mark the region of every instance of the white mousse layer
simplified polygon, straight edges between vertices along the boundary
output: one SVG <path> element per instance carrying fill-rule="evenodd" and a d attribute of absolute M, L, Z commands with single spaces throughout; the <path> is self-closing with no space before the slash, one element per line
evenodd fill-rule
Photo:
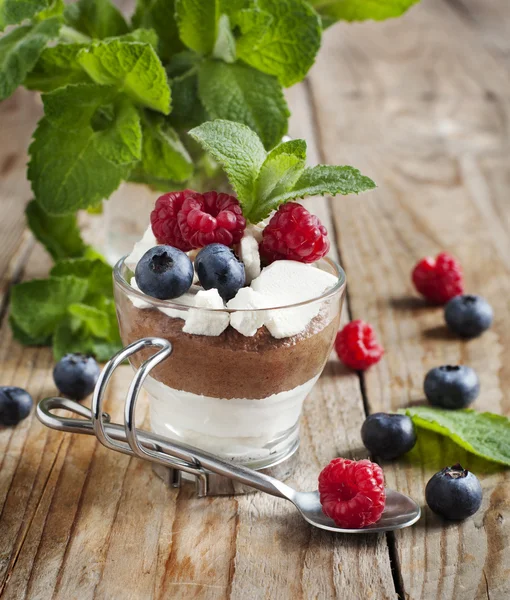
<path fill-rule="evenodd" d="M 299 420 L 303 403 L 319 376 L 291 390 L 275 394 L 263 399 L 225 399 L 208 397 L 174 389 L 150 377 L 145 380 L 144 387 L 151 396 L 151 428 L 156 433 L 169 438 L 179 440 L 231 460 L 243 462 L 262 459 L 268 457 L 275 452 L 275 447 L 281 434 L 293 428 Z"/>

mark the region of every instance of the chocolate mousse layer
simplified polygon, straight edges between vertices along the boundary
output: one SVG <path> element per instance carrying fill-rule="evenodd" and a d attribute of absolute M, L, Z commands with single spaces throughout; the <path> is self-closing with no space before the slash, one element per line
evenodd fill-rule
<path fill-rule="evenodd" d="M 137 309 L 125 294 L 117 294 L 117 306 L 122 340 L 126 345 L 144 337 L 159 337 L 167 339 L 173 344 L 173 354 L 150 373 L 153 378 L 172 388 L 211 397 L 230 399 L 235 398 L 261 399 L 283 391 L 290 390 L 310 380 L 321 372 L 330 354 L 339 325 L 340 311 L 334 311 L 337 315 L 331 320 L 331 311 L 323 311 L 309 323 L 305 331 L 297 335 L 281 339 L 273 338 L 265 327 L 260 328 L 254 336 L 246 337 L 230 326 L 219 336 L 205 336 L 186 333 L 182 331 L 184 320 L 170 317 L 155 308 Z M 132 362 L 136 367 L 154 352 L 149 349 L 134 355 Z"/>

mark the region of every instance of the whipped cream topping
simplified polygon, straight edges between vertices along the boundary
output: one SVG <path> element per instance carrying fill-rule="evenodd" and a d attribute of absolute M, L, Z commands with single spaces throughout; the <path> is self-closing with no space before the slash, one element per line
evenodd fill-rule
<path fill-rule="evenodd" d="M 204 290 L 193 288 L 189 292 L 174 300 L 175 304 L 183 305 L 183 310 L 169 307 L 157 307 L 160 311 L 172 318 L 180 318 L 185 321 L 183 331 L 191 334 L 211 336 L 218 336 L 230 325 L 243 335 L 249 337 L 254 336 L 259 328 L 265 325 L 274 338 L 286 338 L 301 333 L 320 312 L 322 302 L 318 301 L 292 308 L 270 309 L 275 306 L 284 307 L 313 300 L 335 285 L 337 280 L 335 276 L 312 265 L 286 260 L 277 261 L 261 270 L 258 242 L 261 236 L 262 228 L 249 225 L 239 245 L 238 252 L 245 265 L 248 287 L 241 288 L 233 299 L 226 304 L 227 309 L 239 312 L 221 312 L 225 305 L 216 289 Z M 150 225 L 142 239 L 136 243 L 131 253 L 126 259 L 127 266 L 133 270 L 142 256 L 157 243 Z M 142 309 L 149 308 L 153 305 L 133 295 L 130 299 L 135 307 Z M 140 291 L 133 277 L 129 283 L 133 289 Z M 194 258 L 193 250 L 189 255 Z"/>

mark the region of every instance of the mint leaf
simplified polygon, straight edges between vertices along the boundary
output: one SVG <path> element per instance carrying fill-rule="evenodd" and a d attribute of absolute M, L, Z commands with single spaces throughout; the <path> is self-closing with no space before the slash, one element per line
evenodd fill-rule
<path fill-rule="evenodd" d="M 20 329 L 36 343 L 45 343 L 53 333 L 57 325 L 66 314 L 69 305 L 83 300 L 88 290 L 88 281 L 71 276 L 57 278 L 51 277 L 45 280 L 34 280 L 18 284 L 13 287 L 11 297 L 11 315 L 17 326 Z"/>
<path fill-rule="evenodd" d="M 88 281 L 88 294 L 96 294 L 106 297 L 113 297 L 112 268 L 106 263 L 98 259 L 77 258 L 75 259 L 69 259 L 61 260 L 54 265 L 50 272 L 50 277 L 60 277 L 73 276 Z"/>
<path fill-rule="evenodd" d="M 65 132 L 70 131 L 76 131 L 91 126 L 91 122 L 97 110 L 102 106 L 112 103 L 118 93 L 114 86 L 104 86 L 92 83 L 84 83 L 63 87 L 42 95 L 46 120 L 53 126 Z"/>
<path fill-rule="evenodd" d="M 218 23 L 218 31 L 217 36 L 213 50 L 212 55 L 214 58 L 222 60 L 227 63 L 233 63 L 236 58 L 236 52 L 235 39 L 230 26 L 230 21 L 228 15 L 224 14 L 220 16 Z"/>
<path fill-rule="evenodd" d="M 43 49 L 50 40 L 58 36 L 60 25 L 58 19 L 53 18 L 34 25 L 21 26 L 4 35 L 0 40 L 0 101 L 11 95 L 14 91 L 24 80 L 27 74 L 36 63 Z"/>
<path fill-rule="evenodd" d="M 193 174 L 193 164 L 192 160 L 176 132 L 163 119 L 156 115 L 152 117 L 146 117 L 143 121 L 143 138 L 142 165 L 146 174 L 157 179 L 164 179 L 182 182 L 188 179 Z"/>
<path fill-rule="evenodd" d="M 180 39 L 175 18 L 175 4 L 174 0 L 137 0 L 136 9 L 132 20 L 133 26 L 138 27 L 153 28 L 158 35 L 159 40 L 158 51 L 161 58 L 164 62 L 168 61 L 174 54 L 185 48 Z"/>
<path fill-rule="evenodd" d="M 53 126 L 45 117 L 39 123 L 29 150 L 31 157 L 28 168 L 28 177 L 37 200 L 45 211 L 52 215 L 69 214 L 80 208 L 86 208 L 110 196 L 124 179 L 129 175 L 129 167 L 116 165 L 106 160 L 98 148 L 98 136 L 101 132 L 96 133 L 90 126 L 76 131 L 66 132 Z"/>
<path fill-rule="evenodd" d="M 39 12 L 47 8 L 49 4 L 49 0 L 0 0 L 0 31 L 3 31 L 7 25 L 11 25 L 20 23 L 26 19 L 29 19 L 33 17 Z"/>
<path fill-rule="evenodd" d="M 360 21 L 370 19 L 377 20 L 381 20 L 393 17 L 398 17 L 408 10 L 412 5 L 416 4 L 419 0 L 309 0 L 310 2 L 321 16 L 329 24 L 339 20 L 354 21 Z"/>
<path fill-rule="evenodd" d="M 60 21 L 63 21 L 63 15 L 65 8 L 64 0 L 48 0 L 49 4 L 45 9 L 38 13 L 34 16 L 33 21 L 37 22 L 45 20 L 54 17 L 58 17 Z"/>
<path fill-rule="evenodd" d="M 199 92 L 201 100 L 208 113 L 212 119 L 224 119 L 246 124 L 257 133 L 266 148 L 271 148 L 280 141 L 287 131 L 287 121 L 290 114 L 280 85 L 276 78 L 239 63 L 229 64 L 218 61 L 208 60 L 201 65 L 199 73 Z"/>
<path fill-rule="evenodd" d="M 68 308 L 68 313 L 74 318 L 80 321 L 85 330 L 91 335 L 97 337 L 107 339 L 110 337 L 110 323 L 108 314 L 92 306 L 80 303 L 73 303 Z"/>
<path fill-rule="evenodd" d="M 67 7 L 65 11 L 65 18 L 68 24 L 79 31 L 93 38 L 97 38 L 101 39 L 106 37 L 122 35 L 129 32 L 128 26 L 121 13 L 110 0 L 78 0 L 78 2 L 72 4 Z"/>
<path fill-rule="evenodd" d="M 113 113 L 108 114 L 104 122 L 104 129 L 97 132 L 96 146 L 99 153 L 106 159 L 112 163 L 118 165 L 128 165 L 141 159 L 142 155 L 142 133 L 139 113 L 135 106 L 126 98 L 119 101 L 113 108 Z"/>
<path fill-rule="evenodd" d="M 305 0 L 258 0 L 258 9 L 245 9 L 236 16 L 236 23 L 240 27 L 241 35 L 237 41 L 237 56 L 260 71 L 276 76 L 284 87 L 290 86 L 302 80 L 313 63 L 321 43 L 321 26 L 319 17 Z M 271 15 L 271 20 L 268 19 L 267 14 Z"/>
<path fill-rule="evenodd" d="M 113 40 L 95 44 L 88 48 L 81 50 L 78 55 L 78 61 L 93 80 L 97 83 L 107 85 L 114 85 L 120 89 L 137 103 L 165 114 L 170 113 L 170 90 L 167 79 L 166 73 L 152 46 L 137 42 Z"/>
<path fill-rule="evenodd" d="M 57 217 L 48 215 L 36 201 L 32 200 L 26 207 L 26 216 L 29 227 L 37 240 L 42 243 L 55 261 L 67 257 L 77 257 L 82 255 L 85 251 L 87 247 L 83 241 L 77 223 L 76 215 L 70 215 Z"/>
<path fill-rule="evenodd" d="M 275 147 L 268 155 L 261 168 L 255 184 L 256 208 L 258 213 L 270 213 L 272 209 L 272 199 L 292 189 L 304 170 L 306 161 L 306 144 L 304 140 L 297 139 L 282 143 Z"/>
<path fill-rule="evenodd" d="M 470 452 L 491 461 L 510 466 L 510 420 L 506 417 L 488 412 L 480 413 L 470 409 L 452 411 L 424 406 L 422 407 L 410 408 L 399 411 L 410 416 L 417 426 L 434 431 L 449 438 Z"/>
<path fill-rule="evenodd" d="M 14 339 L 26 346 L 34 346 L 45 345 L 49 344 L 51 340 L 51 336 L 47 336 L 46 338 L 35 338 L 25 332 L 17 323 L 11 314 L 9 317 L 9 323 Z"/>
<path fill-rule="evenodd" d="M 198 68 L 192 67 L 183 74 L 176 77 L 171 80 L 172 97 L 172 111 L 169 117 L 169 121 L 175 127 L 181 129 L 189 129 L 198 125 L 208 120 L 208 116 L 201 102 L 198 90 Z"/>
<path fill-rule="evenodd" d="M 290 191 L 283 191 L 277 194 L 271 194 L 270 200 L 260 205 L 255 205 L 254 210 L 248 214 L 249 220 L 254 223 L 266 218 L 271 210 L 275 210 L 279 205 L 290 200 L 307 196 L 346 194 L 356 193 L 355 194 L 375 188 L 375 183 L 369 178 L 361 174 L 358 169 L 348 166 L 339 166 L 319 165 L 305 170 Z"/>
<path fill-rule="evenodd" d="M 38 90 L 48 92 L 69 84 L 90 82 L 90 79 L 77 60 L 77 53 L 88 45 L 86 44 L 58 44 L 58 45 L 44 49 L 34 67 L 28 74 L 23 84 L 29 89 Z"/>
<path fill-rule="evenodd" d="M 110 41 L 112 39 L 123 41 L 131 41 L 145 43 L 149 44 L 156 49 L 159 43 L 158 36 L 156 32 L 153 28 L 140 28 L 132 31 L 122 36 L 113 38 L 107 38 L 106 41 Z"/>
<path fill-rule="evenodd" d="M 203 124 L 193 129 L 189 133 L 214 159 L 222 165 L 228 176 L 231 184 L 236 193 L 244 214 L 249 214 L 254 201 L 254 184 L 266 156 L 263 144 L 257 134 L 246 125 L 226 120 L 215 120 Z"/>
<path fill-rule="evenodd" d="M 54 359 L 58 362 L 66 353 L 81 353 L 95 356 L 97 360 L 102 361 L 108 360 L 123 347 L 119 337 L 115 336 L 110 340 L 101 339 L 91 335 L 85 326 L 76 328 L 76 323 L 72 323 L 73 318 L 69 316 L 68 318 L 61 321 L 57 327 L 53 339 L 53 349 Z"/>
<path fill-rule="evenodd" d="M 217 35 L 219 15 L 219 4 L 218 0 L 175 0 L 176 17 L 180 38 L 186 46 L 198 53 L 206 55 L 212 53 Z"/>

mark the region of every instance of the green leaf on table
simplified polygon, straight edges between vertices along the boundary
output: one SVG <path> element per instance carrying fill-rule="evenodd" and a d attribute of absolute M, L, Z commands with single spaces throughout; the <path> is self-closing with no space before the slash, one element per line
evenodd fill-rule
<path fill-rule="evenodd" d="M 109 339 L 111 334 L 110 329 L 110 321 L 107 313 L 97 308 L 81 303 L 73 303 L 68 308 L 68 313 L 75 319 L 79 320 L 82 325 L 90 335 L 104 339 Z"/>
<path fill-rule="evenodd" d="M 134 27 L 140 27 L 151 28 L 155 30 L 159 38 L 158 53 L 164 62 L 168 61 L 174 54 L 184 49 L 184 46 L 180 40 L 177 25 L 175 18 L 175 4 L 174 0 L 137 0 L 136 10 L 133 16 L 132 21 Z"/>
<path fill-rule="evenodd" d="M 232 32 L 228 15 L 222 14 L 218 21 L 218 31 L 214 47 L 212 52 L 212 56 L 217 59 L 222 60 L 226 63 L 233 63 L 236 58 L 236 45 L 235 38 Z"/>
<path fill-rule="evenodd" d="M 110 340 L 108 340 L 96 337 L 90 334 L 86 327 L 80 326 L 80 322 L 74 320 L 70 315 L 68 318 L 61 321 L 57 327 L 53 339 L 53 354 L 56 361 L 60 360 L 65 354 L 78 352 L 89 355 L 93 355 L 98 361 L 102 362 L 108 360 L 123 347 L 117 334 Z"/>
<path fill-rule="evenodd" d="M 198 68 L 192 66 L 188 71 L 171 79 L 172 99 L 172 111 L 169 116 L 169 120 L 172 125 L 180 130 L 192 128 L 208 120 L 208 116 L 200 100 L 198 88 Z"/>
<path fill-rule="evenodd" d="M 470 409 L 458 410 L 448 410 L 424 406 L 420 407 L 403 409 L 399 411 L 408 415 L 412 418 L 415 425 L 438 433 L 448 437 L 466 450 L 483 458 L 505 465 L 510 467 L 510 420 L 506 417 L 488 412 L 480 413 Z"/>
<path fill-rule="evenodd" d="M 268 215 L 271 210 L 271 202 L 272 198 L 292 189 L 305 169 L 306 159 L 306 141 L 298 139 L 281 143 L 269 153 L 260 170 L 255 185 L 256 207 L 258 212 L 264 213 L 269 209 Z"/>
<path fill-rule="evenodd" d="M 78 60 L 87 73 L 96 83 L 116 86 L 137 103 L 165 114 L 170 113 L 170 91 L 165 70 L 151 45 L 142 43 L 117 40 L 112 40 L 98 43 L 79 51 Z"/>
<path fill-rule="evenodd" d="M 86 280 L 71 276 L 64 277 L 51 277 L 45 280 L 34 280 L 18 284 L 13 286 L 11 296 L 11 316 L 17 326 L 27 336 L 36 343 L 45 343 L 52 335 L 60 321 L 66 316 L 69 305 L 82 301 L 86 296 L 88 289 L 88 284 Z"/>
<path fill-rule="evenodd" d="M 339 20 L 354 21 L 360 21 L 369 19 L 380 20 L 400 16 L 420 0 L 309 0 L 310 3 L 325 21 L 329 25 Z"/>
<path fill-rule="evenodd" d="M 276 78 L 261 72 L 247 65 L 238 63 L 228 64 L 220 61 L 208 60 L 200 65 L 199 76 L 199 93 L 201 101 L 211 119 L 224 119 L 245 124 L 257 133 L 266 148 L 270 148 L 277 144 L 287 132 L 288 118 L 290 114 L 280 84 Z"/>
<path fill-rule="evenodd" d="M 129 28 L 122 14 L 110 0 L 77 0 L 79 1 L 67 6 L 64 14 L 67 23 L 75 29 L 84 34 L 92 38 L 101 39 L 108 37 L 122 35 L 129 32 Z"/>
<path fill-rule="evenodd" d="M 55 261 L 68 257 L 77 257 L 82 256 L 87 247 L 81 237 L 80 231 L 77 222 L 76 215 L 56 216 L 50 216 L 43 209 L 34 199 L 26 207 L 26 216 L 29 227 L 37 240 L 42 243 Z"/>
<path fill-rule="evenodd" d="M 0 31 L 3 31 L 7 25 L 12 25 L 20 23 L 26 19 L 30 19 L 49 6 L 49 0 L 0 0 Z"/>
<path fill-rule="evenodd" d="M 212 53 L 216 40 L 218 28 L 219 15 L 219 4 L 218 0 L 175 0 L 176 17 L 180 38 L 185 45 L 189 48 L 200 54 L 207 55 Z"/>
<path fill-rule="evenodd" d="M 95 294 L 106 297 L 113 297 L 113 291 L 112 270 L 111 266 L 99 259 L 77 258 L 75 259 L 67 259 L 61 260 L 54 265 L 50 272 L 50 277 L 60 277 L 73 276 L 88 281 L 88 294 Z"/>
<path fill-rule="evenodd" d="M 77 59 L 78 52 L 87 46 L 87 44 L 59 44 L 52 47 L 48 47 L 43 50 L 37 62 L 34 67 L 28 74 L 24 82 L 25 88 L 47 92 L 69 84 L 85 83 L 91 81 L 89 77 L 78 62 Z"/>
<path fill-rule="evenodd" d="M 266 152 L 260 139 L 255 132 L 245 125 L 227 120 L 215 120 L 203 124 L 193 129 L 189 133 L 224 169 L 243 209 L 244 214 L 250 214 L 254 200 L 254 185 L 260 169 L 266 157 Z"/>
<path fill-rule="evenodd" d="M 0 39 L 0 101 L 11 95 L 18 86 L 22 84 L 27 74 L 36 63 L 40 55 L 47 43 L 58 35 L 60 24 L 58 19 L 54 18 L 32 25 L 21 26 L 9 32 Z"/>
<path fill-rule="evenodd" d="M 145 117 L 142 124 L 143 132 L 142 165 L 143 169 L 148 175 L 157 179 L 182 182 L 188 179 L 193 173 L 193 162 L 186 149 L 174 129 L 161 117 L 155 115 Z"/>
<path fill-rule="evenodd" d="M 321 43 L 321 25 L 318 15 L 305 0 L 259 0 L 257 4 L 258 8 L 250 8 L 240 11 L 235 18 L 235 24 L 239 27 L 241 34 L 236 43 L 237 57 L 259 70 L 277 77 L 283 86 L 288 87 L 302 80 L 314 62 Z"/>
<path fill-rule="evenodd" d="M 85 208 L 109 197 L 128 176 L 130 169 L 127 165 L 117 165 L 105 159 L 98 143 L 98 137 L 102 132 L 96 132 L 89 126 L 76 131 L 66 132 L 53 126 L 45 117 L 39 123 L 29 150 L 31 157 L 28 168 L 28 177 L 37 200 L 45 211 L 53 215 L 69 214 L 81 208 Z"/>
<path fill-rule="evenodd" d="M 9 323 L 13 336 L 13 338 L 23 345 L 28 346 L 37 346 L 48 345 L 51 341 L 51 336 L 35 338 L 25 332 L 17 323 L 11 314 L 9 317 Z"/>

